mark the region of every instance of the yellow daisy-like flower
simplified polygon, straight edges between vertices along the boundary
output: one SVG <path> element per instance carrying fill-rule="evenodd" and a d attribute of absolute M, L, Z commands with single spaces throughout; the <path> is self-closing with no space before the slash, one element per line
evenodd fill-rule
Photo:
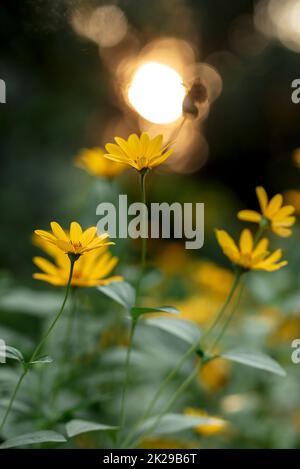
<path fill-rule="evenodd" d="M 115 267 L 118 261 L 117 257 L 113 257 L 106 247 L 104 249 L 92 251 L 79 258 L 74 267 L 71 283 L 72 286 L 81 287 L 89 287 L 108 284 L 113 281 L 121 281 L 123 277 L 117 276 L 107 277 Z M 33 278 L 44 281 L 56 286 L 66 286 L 68 282 L 70 266 L 70 262 L 67 256 L 59 249 L 52 245 L 52 250 L 45 249 L 47 253 L 51 251 L 54 257 L 55 264 L 40 256 L 34 257 L 33 262 L 42 272 L 33 274 Z"/>
<path fill-rule="evenodd" d="M 111 179 L 118 176 L 126 169 L 125 165 L 111 161 L 104 157 L 105 152 L 101 148 L 97 148 L 85 149 L 81 150 L 77 157 L 75 159 L 75 165 L 83 169 L 93 176 L 102 177 L 106 178 Z"/>
<path fill-rule="evenodd" d="M 258 223 L 262 225 L 265 223 L 270 226 L 273 232 L 282 237 L 289 237 L 292 233 L 291 226 L 295 223 L 296 219 L 292 214 L 294 213 L 295 209 L 292 205 L 283 206 L 283 198 L 281 194 L 276 194 L 269 202 L 266 190 L 262 187 L 257 187 L 256 192 L 262 213 L 251 210 L 243 210 L 238 213 L 238 217 L 240 220 Z"/>
<path fill-rule="evenodd" d="M 130 135 L 127 141 L 119 137 L 115 137 L 116 144 L 108 143 L 105 147 L 108 153 L 103 156 L 113 161 L 131 166 L 138 171 L 141 171 L 147 169 L 151 169 L 163 163 L 171 154 L 173 150 L 171 149 L 167 150 L 168 146 L 162 148 L 163 136 L 159 135 L 152 139 L 151 140 L 147 132 L 143 132 L 139 138 L 135 133 Z"/>
<path fill-rule="evenodd" d="M 53 221 L 51 224 L 52 233 L 42 230 L 35 230 L 35 234 L 39 236 L 45 240 L 61 249 L 64 253 L 78 257 L 85 253 L 114 243 L 107 241 L 108 237 L 107 233 L 98 236 L 96 227 L 91 227 L 83 231 L 79 223 L 73 221 L 70 225 L 70 229 L 69 233 L 65 232 L 59 224 Z"/>
<path fill-rule="evenodd" d="M 267 238 L 261 239 L 255 247 L 252 234 L 250 230 L 244 229 L 241 234 L 238 247 L 229 234 L 223 230 L 216 230 L 217 240 L 224 254 L 235 264 L 247 270 L 256 270 L 275 271 L 288 264 L 287 261 L 277 262 L 282 258 L 282 253 L 281 249 L 278 249 L 271 254 L 268 251 L 269 242 Z"/>
<path fill-rule="evenodd" d="M 227 426 L 228 428 L 228 423 L 224 420 L 218 417 L 211 417 L 206 413 L 208 412 L 198 409 L 193 408 L 191 407 L 186 408 L 184 414 L 195 417 L 205 417 L 209 418 L 210 423 L 204 424 L 199 425 L 194 428 L 195 431 L 201 435 L 206 436 L 212 436 L 218 434 L 223 433 Z"/>

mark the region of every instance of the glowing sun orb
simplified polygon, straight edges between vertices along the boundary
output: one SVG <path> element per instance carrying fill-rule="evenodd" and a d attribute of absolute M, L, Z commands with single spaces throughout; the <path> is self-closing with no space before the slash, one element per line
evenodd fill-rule
<path fill-rule="evenodd" d="M 179 73 L 169 66 L 156 62 L 149 62 L 140 66 L 135 73 L 128 89 L 128 98 L 131 104 L 144 119 L 156 124 L 166 124 L 176 121 L 182 114 L 182 105 L 185 95 L 185 89 L 182 83 L 182 78 Z"/>

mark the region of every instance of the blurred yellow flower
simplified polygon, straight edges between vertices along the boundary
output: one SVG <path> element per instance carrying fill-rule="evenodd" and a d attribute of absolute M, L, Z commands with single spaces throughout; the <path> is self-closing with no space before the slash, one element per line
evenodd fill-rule
<path fill-rule="evenodd" d="M 230 362 L 221 358 L 217 358 L 206 363 L 200 370 L 198 378 L 199 378 L 199 382 L 204 389 L 211 392 L 216 392 L 223 388 L 228 382 L 230 376 L 231 368 Z"/>
<path fill-rule="evenodd" d="M 289 343 L 295 338 L 300 337 L 300 318 L 297 316 L 293 316 L 284 319 L 280 322 L 276 329 L 271 336 L 271 340 Z"/>
<path fill-rule="evenodd" d="M 220 267 L 212 262 L 208 261 L 203 261 L 196 263 L 192 266 L 193 273 L 192 274 L 193 278 L 200 287 L 204 289 L 208 289 L 212 293 L 219 295 L 222 297 L 227 295 L 231 287 L 234 277 L 231 271 L 227 269 Z"/>
<path fill-rule="evenodd" d="M 111 179 L 118 176 L 126 169 L 125 165 L 112 161 L 104 157 L 105 152 L 100 148 L 95 147 L 90 149 L 82 149 L 78 155 L 75 159 L 75 165 L 83 169 L 93 176 L 102 177 L 106 178 Z"/>
<path fill-rule="evenodd" d="M 300 168 L 300 148 L 296 148 L 293 152 L 292 157 L 293 161 L 298 168 Z"/>
<path fill-rule="evenodd" d="M 138 448 L 145 449 L 191 449 L 195 447 L 191 442 L 179 441 L 181 440 L 159 437 L 154 437 L 150 438 L 145 438 L 141 443 Z"/>
<path fill-rule="evenodd" d="M 292 205 L 283 206 L 283 198 L 281 194 L 276 194 L 269 202 L 266 190 L 262 187 L 257 187 L 256 192 L 262 213 L 251 210 L 243 210 L 238 213 L 238 219 L 245 221 L 258 223 L 262 225 L 270 226 L 273 232 L 278 235 L 286 238 L 292 234 L 290 227 L 294 224 L 296 220 L 294 216 L 290 216 L 296 211 Z"/>
<path fill-rule="evenodd" d="M 115 137 L 116 144 L 108 143 L 105 147 L 108 153 L 103 156 L 113 161 L 131 166 L 138 171 L 141 171 L 146 169 L 150 169 L 159 165 L 165 161 L 171 154 L 173 150 L 167 150 L 167 146 L 162 148 L 163 138 L 162 134 L 157 136 L 151 140 L 147 132 L 143 132 L 139 138 L 135 133 L 130 135 L 127 141 L 119 137 Z"/>
<path fill-rule="evenodd" d="M 175 305 L 181 313 L 177 317 L 181 319 L 189 320 L 194 322 L 200 325 L 204 325 L 208 323 L 212 318 L 215 314 L 216 310 L 220 308 L 222 304 L 222 300 L 214 295 L 196 295 L 198 296 L 193 296 L 183 301 L 175 302 Z M 174 301 L 171 303 L 174 304 Z"/>
<path fill-rule="evenodd" d="M 187 252 L 183 244 L 176 242 L 169 242 L 167 243 L 162 243 L 161 247 L 158 252 L 156 260 L 158 266 L 165 274 L 170 275 L 182 274 L 183 270 L 187 267 L 189 260 Z"/>
<path fill-rule="evenodd" d="M 35 234 L 62 250 L 64 253 L 78 257 L 83 254 L 92 250 L 100 248 L 114 243 L 107 241 L 108 237 L 107 233 L 98 236 L 96 227 L 91 227 L 83 231 L 80 225 L 76 222 L 72 222 L 70 225 L 70 229 L 69 233 L 63 230 L 61 226 L 56 222 L 52 221 L 51 224 L 52 233 L 42 230 L 35 230 Z"/>
<path fill-rule="evenodd" d="M 293 189 L 295 190 L 290 190 L 285 193 L 285 196 L 288 203 L 294 206 L 296 215 L 297 214 L 300 214 L 300 190 L 299 190 Z"/>
<path fill-rule="evenodd" d="M 287 261 L 276 262 L 281 259 L 282 255 L 281 249 L 278 249 L 271 254 L 268 251 L 268 246 L 269 242 L 267 238 L 261 239 L 255 247 L 252 234 L 249 229 L 244 229 L 241 234 L 238 247 L 235 242 L 227 232 L 223 230 L 216 230 L 216 234 L 218 242 L 224 254 L 235 264 L 247 270 L 256 270 L 275 271 L 288 264 Z"/>
<path fill-rule="evenodd" d="M 212 417 L 207 414 L 207 412 L 197 409 L 190 407 L 186 408 L 184 413 L 191 416 L 198 417 L 206 417 L 210 419 L 210 423 L 204 424 L 199 425 L 194 428 L 194 430 L 201 435 L 206 436 L 211 436 L 219 434 L 224 432 L 227 426 L 228 428 L 228 423 L 224 420 L 218 417 Z"/>
<path fill-rule="evenodd" d="M 106 247 L 104 249 L 91 251 L 80 257 L 76 263 L 75 262 L 71 283 L 72 286 L 81 287 L 90 287 L 100 285 L 105 285 L 113 281 L 121 281 L 123 277 L 117 276 L 107 277 L 115 267 L 118 261 L 117 257 L 113 257 Z M 66 286 L 68 283 L 70 264 L 68 257 L 58 248 L 54 247 L 58 251 L 52 252 L 54 255 L 54 263 L 40 256 L 34 257 L 33 262 L 42 272 L 33 274 L 33 278 L 44 281 L 56 286 Z"/>

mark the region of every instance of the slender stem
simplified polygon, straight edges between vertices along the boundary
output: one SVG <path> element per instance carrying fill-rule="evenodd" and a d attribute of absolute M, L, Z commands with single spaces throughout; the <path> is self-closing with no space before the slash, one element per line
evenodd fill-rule
<path fill-rule="evenodd" d="M 142 241 L 141 262 L 141 278 L 143 274 L 144 273 L 146 261 L 147 247 L 147 237 L 142 237 Z M 146 208 L 146 189 L 145 185 L 146 177 L 147 172 L 141 172 L 140 175 L 141 198 L 145 208 Z M 147 221 L 146 216 L 146 210 L 143 210 L 142 231 L 145 231 L 147 226 L 146 221 Z"/>
<path fill-rule="evenodd" d="M 154 430 L 159 424 L 163 416 L 168 412 L 182 392 L 185 390 L 198 374 L 200 369 L 202 365 L 202 361 L 199 361 L 198 365 L 195 368 L 192 373 L 190 373 L 187 377 L 182 383 L 173 395 L 169 402 L 167 404 L 161 411 L 156 418 L 151 426 L 147 429 L 147 433 L 148 433 Z M 129 447 L 136 447 L 138 444 L 140 440 L 143 435 L 141 435 L 129 445 L 131 446 Z"/>
<path fill-rule="evenodd" d="M 151 413 L 156 403 L 159 398 L 163 393 L 168 386 L 171 381 L 187 359 L 194 353 L 198 346 L 198 344 L 189 348 L 181 358 L 173 369 L 169 373 L 163 381 L 151 400 L 148 406 L 131 431 L 124 442 L 122 443 L 122 447 L 126 447 L 126 446 L 134 435 L 136 431 L 139 426 Z"/>
<path fill-rule="evenodd" d="M 25 377 L 27 373 L 27 369 L 24 369 L 24 370 L 19 379 L 17 383 L 13 393 L 10 400 L 7 408 L 2 420 L 0 428 L 0 433 L 3 429 L 5 424 L 9 414 L 10 414 L 13 404 L 19 389 L 21 385 L 23 380 Z"/>
<path fill-rule="evenodd" d="M 34 350 L 28 362 L 24 364 L 24 370 L 17 383 L 8 405 L 0 426 L 0 432 L 3 430 L 4 426 L 12 408 L 13 404 L 18 392 L 23 380 L 28 372 L 30 368 L 31 363 L 34 361 L 42 347 L 52 331 L 63 312 L 69 293 L 70 289 L 74 266 L 75 260 L 70 260 L 70 271 L 67 285 L 64 299 L 61 307 L 53 322 L 51 324 L 45 335 L 43 337 Z"/>
<path fill-rule="evenodd" d="M 236 311 L 240 301 L 244 287 L 242 283 L 236 302 L 233 307 L 226 319 L 221 330 L 212 345 L 211 344 L 210 350 L 213 350 L 223 337 Z"/>
<path fill-rule="evenodd" d="M 208 336 L 212 331 L 223 316 L 224 313 L 230 303 L 233 296 L 239 283 L 242 272 L 239 270 L 237 270 L 235 277 L 230 290 L 225 301 L 223 305 L 216 316 L 213 322 L 206 332 L 205 333 L 202 338 L 202 343 Z"/>
<path fill-rule="evenodd" d="M 132 321 L 131 327 L 130 331 L 129 342 L 126 355 L 125 364 L 125 374 L 122 393 L 121 403 L 121 407 L 120 430 L 120 434 L 121 436 L 121 432 L 124 427 L 125 423 L 125 408 L 127 393 L 129 378 L 129 371 L 130 359 L 132 350 L 133 340 L 135 330 L 137 322 L 136 321 Z"/>

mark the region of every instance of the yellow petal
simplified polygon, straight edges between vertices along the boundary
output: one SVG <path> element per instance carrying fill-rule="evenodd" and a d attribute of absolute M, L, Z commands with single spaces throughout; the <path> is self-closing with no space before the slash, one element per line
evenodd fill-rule
<path fill-rule="evenodd" d="M 262 217 L 261 214 L 255 211 L 251 210 L 243 210 L 239 212 L 238 213 L 238 219 L 245 221 L 259 223 Z"/>
<path fill-rule="evenodd" d="M 170 150 L 161 155 L 154 157 L 150 158 L 149 163 L 149 167 L 152 168 L 157 166 L 161 164 L 173 153 L 173 149 L 170 149 Z"/>
<path fill-rule="evenodd" d="M 128 159 L 128 155 L 124 152 L 121 147 L 115 144 L 109 143 L 105 145 L 105 146 L 107 153 L 114 156 L 125 159 L 126 160 Z M 107 154 L 104 154 L 105 157 L 108 157 Z"/>
<path fill-rule="evenodd" d="M 239 245 L 240 247 L 240 251 L 244 254 L 248 254 L 252 252 L 253 246 L 253 239 L 251 231 L 248 229 L 244 229 L 240 237 L 240 241 Z"/>
<path fill-rule="evenodd" d="M 97 231 L 97 228 L 95 227 L 90 227 L 84 231 L 81 237 L 80 241 L 83 246 L 85 246 L 91 242 L 95 236 Z"/>
<path fill-rule="evenodd" d="M 274 215 L 273 220 L 276 221 L 280 221 L 285 218 L 294 213 L 295 209 L 296 208 L 291 205 L 288 205 L 283 207 Z"/>
<path fill-rule="evenodd" d="M 270 241 L 266 238 L 263 238 L 263 239 L 259 241 L 257 245 L 253 251 L 253 258 L 256 258 L 265 254 L 266 253 L 267 253 L 269 242 Z"/>
<path fill-rule="evenodd" d="M 287 227 L 293 226 L 296 221 L 296 217 L 292 216 L 284 218 L 280 221 L 275 221 L 273 218 L 273 222 L 274 226 Z"/>
<path fill-rule="evenodd" d="M 272 231 L 279 236 L 284 237 L 290 237 L 292 234 L 292 230 L 288 228 L 273 226 L 272 224 Z"/>
<path fill-rule="evenodd" d="M 39 273 L 34 273 L 33 276 L 33 278 L 47 282 L 55 286 L 61 286 L 65 285 L 65 283 L 61 278 L 45 274 Z"/>
<path fill-rule="evenodd" d="M 82 236 L 82 229 L 79 223 L 73 221 L 70 226 L 70 238 L 72 242 L 77 243 L 79 242 Z"/>
<path fill-rule="evenodd" d="M 278 211 L 280 208 L 283 202 L 283 198 L 281 194 L 276 194 L 271 200 L 267 207 L 265 211 L 265 215 L 269 218 L 271 219 Z"/>
<path fill-rule="evenodd" d="M 54 236 L 50 233 L 46 231 L 42 230 L 35 230 L 34 233 L 40 237 L 46 240 L 47 241 L 54 243 L 56 243 L 56 237 Z"/>
<path fill-rule="evenodd" d="M 124 139 L 120 137 L 115 137 L 115 140 L 116 142 L 122 150 L 126 157 L 131 158 L 131 154 L 130 149 L 128 142 Z"/>
<path fill-rule="evenodd" d="M 161 148 L 163 140 L 163 136 L 160 134 L 161 135 L 157 135 L 154 139 L 153 138 L 150 142 L 148 146 L 147 151 L 145 156 L 148 158 L 159 155 L 161 152 Z"/>
<path fill-rule="evenodd" d="M 218 242 L 222 249 L 229 247 L 233 252 L 239 254 L 239 251 L 234 241 L 230 235 L 224 230 L 216 230 L 216 235 Z"/>
<path fill-rule="evenodd" d="M 57 272 L 58 270 L 56 266 L 46 259 L 38 256 L 37 256 L 33 258 L 33 260 L 34 264 L 44 272 L 47 274 L 53 275 L 57 275 Z"/>
<path fill-rule="evenodd" d="M 256 188 L 256 193 L 258 198 L 262 213 L 264 214 L 268 203 L 268 199 L 267 194 L 264 188 L 260 186 L 259 186 L 257 187 Z"/>
<path fill-rule="evenodd" d="M 50 223 L 53 234 L 55 235 L 57 239 L 62 239 L 60 240 L 68 241 L 68 238 L 65 232 L 57 222 L 54 221 Z"/>
<path fill-rule="evenodd" d="M 139 158 L 137 157 L 141 156 L 141 148 L 140 141 L 137 135 L 138 134 L 132 134 L 129 136 L 128 143 L 130 153 L 130 157 L 134 159 Z"/>
<path fill-rule="evenodd" d="M 145 156 L 149 145 L 150 140 L 149 136 L 147 132 L 143 132 L 141 135 L 140 139 L 141 149 L 141 154 Z"/>
<path fill-rule="evenodd" d="M 132 161 L 127 158 L 129 157 L 123 156 L 118 156 L 114 154 L 112 154 L 108 153 L 110 154 L 105 154 L 104 157 L 114 162 L 124 164 L 132 165 L 131 162 Z"/>

